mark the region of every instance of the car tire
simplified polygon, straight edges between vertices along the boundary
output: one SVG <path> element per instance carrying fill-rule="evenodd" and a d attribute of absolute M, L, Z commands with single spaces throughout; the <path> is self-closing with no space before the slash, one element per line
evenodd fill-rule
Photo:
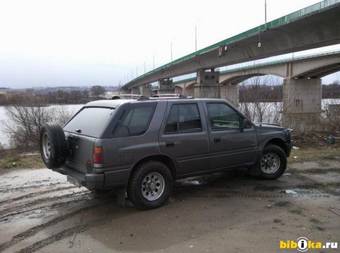
<path fill-rule="evenodd" d="M 63 129 L 58 125 L 44 125 L 40 132 L 40 151 L 42 159 L 47 168 L 51 169 L 55 169 L 60 168 L 64 164 L 68 154 L 68 150 L 67 143 Z"/>
<path fill-rule="evenodd" d="M 256 176 L 262 179 L 267 179 L 271 180 L 279 178 L 285 171 L 287 167 L 287 156 L 283 149 L 280 147 L 276 145 L 269 144 L 264 148 L 261 156 L 258 162 L 251 168 L 250 169 L 249 174 L 253 176 Z"/>
<path fill-rule="evenodd" d="M 172 191 L 173 183 L 173 178 L 171 173 L 168 167 L 164 164 L 160 162 L 156 161 L 150 161 L 140 165 L 134 172 L 130 178 L 128 187 L 127 191 L 129 200 L 133 203 L 136 208 L 141 209 L 150 209 L 157 208 L 163 205 L 168 199 Z"/>

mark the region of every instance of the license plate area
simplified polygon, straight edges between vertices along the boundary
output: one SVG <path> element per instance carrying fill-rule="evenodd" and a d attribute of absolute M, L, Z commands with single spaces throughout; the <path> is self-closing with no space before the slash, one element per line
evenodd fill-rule
<path fill-rule="evenodd" d="M 75 152 L 79 149 L 79 143 L 78 145 L 79 139 L 80 138 L 70 135 L 67 140 L 68 140 L 69 152 L 68 160 L 73 161 Z"/>

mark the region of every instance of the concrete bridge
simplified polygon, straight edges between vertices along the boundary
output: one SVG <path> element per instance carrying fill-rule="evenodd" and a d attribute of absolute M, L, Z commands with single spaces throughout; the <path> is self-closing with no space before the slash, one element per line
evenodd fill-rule
<path fill-rule="evenodd" d="M 201 73 L 201 77 L 191 78 L 171 83 L 174 92 L 189 96 L 200 97 L 203 92 L 205 97 L 219 97 L 227 99 L 237 106 L 239 102 L 239 88 L 238 84 L 248 79 L 256 76 L 271 75 L 282 77 L 284 79 L 283 88 L 283 124 L 302 131 L 311 130 L 316 126 L 320 116 L 322 92 L 321 87 L 321 78 L 335 72 L 340 71 L 340 50 L 334 52 L 315 54 L 313 55 L 263 63 L 254 65 L 252 64 L 227 70 L 220 72 L 212 71 Z M 203 88 L 199 85 L 199 78 L 204 78 L 212 81 L 210 85 Z"/>
<path fill-rule="evenodd" d="M 227 97 L 236 104 L 238 103 L 238 88 L 236 84 L 254 76 L 270 74 L 277 75 L 285 78 L 284 85 L 284 105 L 283 124 L 304 131 L 316 125 L 320 115 L 321 107 L 321 77 L 339 70 L 339 55 L 320 56 L 315 58 L 295 60 L 282 63 L 272 63 L 265 66 L 258 65 L 254 67 L 219 73 L 217 68 L 288 53 L 340 43 L 340 0 L 326 0 L 308 7 L 217 43 L 176 60 L 149 72 L 125 84 L 121 89 L 135 93 L 150 94 L 150 84 L 158 80 L 161 92 L 170 93 L 174 91 L 174 85 L 172 78 L 182 75 L 196 73 L 196 78 L 176 84 L 184 89 L 183 93 L 197 97 Z"/>

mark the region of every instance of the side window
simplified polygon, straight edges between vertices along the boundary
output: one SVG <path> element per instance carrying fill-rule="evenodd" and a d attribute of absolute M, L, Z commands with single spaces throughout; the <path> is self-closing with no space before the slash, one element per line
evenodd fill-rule
<path fill-rule="evenodd" d="M 165 133 L 169 134 L 174 133 L 180 133 L 195 132 L 202 131 L 202 127 L 201 120 L 199 113 L 199 110 L 197 104 L 176 104 L 178 105 L 173 105 L 170 110 L 165 129 Z"/>
<path fill-rule="evenodd" d="M 240 128 L 240 124 L 241 118 L 239 114 L 229 106 L 227 104 L 221 103 L 207 103 L 208 115 L 211 127 L 213 130 L 234 129 L 238 129 Z"/>
<path fill-rule="evenodd" d="M 145 133 L 149 126 L 152 117 L 154 112 L 155 107 L 153 105 L 151 106 L 143 106 L 132 108 L 124 113 L 121 118 L 120 121 L 114 131 L 114 137 L 118 137 L 135 136 Z"/>
<path fill-rule="evenodd" d="M 177 133 L 178 131 L 178 105 L 173 105 L 171 108 L 167 121 L 165 129 L 165 133 L 169 133 L 167 134 L 173 133 Z"/>

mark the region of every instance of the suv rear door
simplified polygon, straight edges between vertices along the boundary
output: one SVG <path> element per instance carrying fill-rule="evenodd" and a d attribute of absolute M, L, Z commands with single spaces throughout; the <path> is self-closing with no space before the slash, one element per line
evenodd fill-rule
<path fill-rule="evenodd" d="M 257 137 L 255 127 L 251 124 L 241 129 L 241 124 L 245 117 L 225 102 L 206 102 L 207 114 L 207 118 L 210 134 L 210 145 L 211 165 L 211 169 L 218 169 L 239 166 L 254 163 L 257 157 Z"/>
<path fill-rule="evenodd" d="M 92 156 L 94 145 L 98 139 L 101 137 L 107 126 L 110 122 L 115 112 L 115 109 L 110 107 L 84 107 L 64 126 L 64 130 L 67 136 L 68 140 L 69 146 L 71 153 L 66 163 L 69 167 L 85 173 L 91 168 Z"/>
<path fill-rule="evenodd" d="M 162 153 L 166 154 L 177 162 L 178 166 L 177 174 L 179 177 L 209 170 L 209 142 L 204 114 L 203 104 L 196 101 L 168 101 L 168 104 L 164 120 L 162 126 L 159 139 L 160 147 Z"/>

